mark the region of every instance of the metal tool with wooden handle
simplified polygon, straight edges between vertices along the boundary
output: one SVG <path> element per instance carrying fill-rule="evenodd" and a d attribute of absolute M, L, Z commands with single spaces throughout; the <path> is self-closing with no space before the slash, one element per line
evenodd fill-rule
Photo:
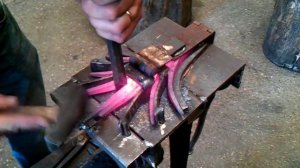
<path fill-rule="evenodd" d="M 55 122 L 57 121 L 57 117 L 59 112 L 59 107 L 55 106 L 21 106 L 16 112 L 17 114 L 21 114 L 30 115 L 40 116 L 48 120 L 50 123 Z"/>
<path fill-rule="evenodd" d="M 76 125 L 82 118 L 85 115 L 88 97 L 85 90 L 82 86 L 72 82 L 73 81 L 69 81 L 69 82 L 61 86 L 50 94 L 53 101 L 58 105 L 59 109 L 57 120 L 51 127 L 46 130 L 46 134 L 45 139 L 53 145 L 53 149 L 60 146 L 67 139 L 69 135 Z"/>
<path fill-rule="evenodd" d="M 41 106 L 21 106 L 16 109 L 7 111 L 0 110 L 0 133 L 7 133 L 16 132 L 20 130 L 25 130 L 40 129 L 45 127 L 52 123 L 56 122 L 59 109 L 59 108 L 55 106 L 51 107 Z"/>
<path fill-rule="evenodd" d="M 49 123 L 50 127 L 46 129 L 46 139 L 57 147 L 61 145 L 66 139 L 75 126 L 83 116 L 85 113 L 87 101 L 88 98 L 85 89 L 81 86 L 76 84 L 70 81 L 68 85 L 63 85 L 50 94 L 57 106 L 19 106 L 17 109 L 9 111 L 0 111 L 2 117 L 0 119 L 0 133 L 12 132 L 16 132 L 20 129 L 40 129 L 48 125 L 47 122 Z M 37 123 L 35 119 L 29 116 L 38 116 L 43 118 L 47 121 L 39 120 Z M 21 122 L 13 123 L 13 122 L 19 121 Z"/>

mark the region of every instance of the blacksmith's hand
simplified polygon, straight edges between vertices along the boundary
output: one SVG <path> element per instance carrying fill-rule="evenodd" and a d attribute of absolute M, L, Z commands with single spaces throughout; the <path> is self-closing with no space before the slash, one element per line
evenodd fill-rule
<path fill-rule="evenodd" d="M 81 0 L 81 5 L 83 10 L 87 15 L 91 24 L 96 30 L 97 34 L 101 36 L 106 39 L 121 43 L 125 42 L 133 32 L 140 19 L 142 15 L 142 0 L 121 0 L 117 2 L 114 0 Z M 116 3 L 112 3 L 108 2 L 115 2 Z"/>
<path fill-rule="evenodd" d="M 0 133 L 15 132 L 19 130 L 24 130 L 37 129 L 41 128 L 48 127 L 48 121 L 45 119 L 39 116 L 28 115 L 22 114 L 18 114 L 14 112 L 16 108 L 17 109 L 18 105 L 18 101 L 16 97 L 12 96 L 5 96 L 0 94 Z"/>

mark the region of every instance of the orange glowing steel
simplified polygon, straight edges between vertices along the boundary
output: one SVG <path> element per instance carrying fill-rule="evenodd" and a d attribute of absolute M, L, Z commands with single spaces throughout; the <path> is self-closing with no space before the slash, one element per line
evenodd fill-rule
<path fill-rule="evenodd" d="M 114 81 L 109 81 L 111 82 L 108 82 L 104 84 L 97 86 L 87 89 L 87 94 L 91 96 L 92 95 L 102 94 L 105 93 L 110 92 L 116 90 L 114 83 Z"/>
<path fill-rule="evenodd" d="M 142 86 L 133 80 L 131 78 L 127 77 L 127 84 L 115 93 L 108 99 L 102 104 L 98 111 L 98 114 L 101 116 L 106 116 L 112 112 L 116 110 L 125 105 L 137 95 L 143 91 Z"/>
<path fill-rule="evenodd" d="M 138 84 L 138 83 L 131 79 L 132 78 L 127 77 L 127 84 L 123 87 L 126 87 L 123 89 L 127 89 L 125 90 L 129 93 L 128 94 L 132 91 L 137 87 L 143 88 Z M 125 92 L 124 94 L 126 94 Z"/>

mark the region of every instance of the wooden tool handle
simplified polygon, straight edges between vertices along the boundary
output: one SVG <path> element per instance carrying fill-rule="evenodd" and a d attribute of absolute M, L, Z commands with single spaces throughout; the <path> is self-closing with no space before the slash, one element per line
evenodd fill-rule
<path fill-rule="evenodd" d="M 59 108 L 56 106 L 21 106 L 17 111 L 18 115 L 19 114 L 33 115 L 40 116 L 46 119 L 50 122 L 55 122 L 57 121 L 58 111 L 59 113 Z"/>

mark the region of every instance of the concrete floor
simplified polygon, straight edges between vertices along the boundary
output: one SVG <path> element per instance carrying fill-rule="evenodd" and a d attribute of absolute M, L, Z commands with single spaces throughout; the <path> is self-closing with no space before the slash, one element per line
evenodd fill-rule
<path fill-rule="evenodd" d="M 264 57 L 261 47 L 269 18 L 272 13 L 274 0 L 193 0 L 193 9 L 194 19 L 206 24 L 217 32 L 215 44 L 221 48 L 247 63 L 241 88 L 237 89 L 230 87 L 226 90 L 218 93 L 208 114 L 202 136 L 196 145 L 194 153 L 190 156 L 188 166 L 192 168 L 205 168 L 242 167 L 253 168 L 257 167 L 288 168 L 300 167 L 300 114 L 300 75 L 277 67 L 271 63 Z M 13 13 L 23 30 L 39 51 L 47 93 L 66 81 L 73 74 L 86 66 L 91 59 L 101 56 L 106 48 L 102 40 L 97 36 L 74 0 L 54 0 L 50 1 L 44 0 L 6 0 L 7 4 Z M 17 166 L 11 157 L 5 140 L 3 137 L 0 144 L 0 167 L 13 167 Z M 168 159 L 170 158 L 166 150 L 165 160 L 160 167 L 169 167 Z M 167 140 L 162 144 L 167 147 Z M 53 104 L 49 98 L 48 103 Z"/>

